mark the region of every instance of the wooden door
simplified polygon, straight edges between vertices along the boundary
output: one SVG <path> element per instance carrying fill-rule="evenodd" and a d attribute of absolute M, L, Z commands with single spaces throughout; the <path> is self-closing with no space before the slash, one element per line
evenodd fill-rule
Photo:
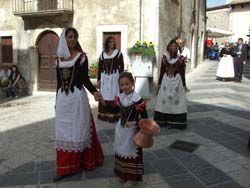
<path fill-rule="evenodd" d="M 115 38 L 116 44 L 116 48 L 120 50 L 121 48 L 121 32 L 103 32 L 103 44 L 105 42 L 106 38 L 110 37 L 111 36 Z"/>
<path fill-rule="evenodd" d="M 56 57 L 56 52 L 59 40 L 58 36 L 55 33 L 51 32 L 46 32 L 40 39 L 38 43 L 39 63 L 39 69 L 38 78 L 39 76 L 38 83 L 38 90 L 47 91 L 56 91 L 56 81 L 57 83 L 56 76 L 56 67 L 55 63 Z"/>
<path fill-rule="evenodd" d="M 12 37 L 10 36 L 6 37 L 1 37 L 1 46 L 2 62 L 5 63 L 13 63 L 13 52 Z"/>

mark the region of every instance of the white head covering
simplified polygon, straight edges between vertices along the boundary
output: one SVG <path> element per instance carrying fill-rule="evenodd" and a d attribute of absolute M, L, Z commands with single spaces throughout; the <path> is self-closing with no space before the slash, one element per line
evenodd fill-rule
<path fill-rule="evenodd" d="M 178 61 L 179 57 L 179 55 L 178 53 L 176 58 L 170 58 L 170 55 L 167 51 L 166 54 L 165 53 L 168 63 L 173 64 L 174 64 Z"/>
<path fill-rule="evenodd" d="M 70 53 L 67 45 L 65 34 L 67 29 L 65 28 L 61 34 L 57 50 L 57 56 L 60 58 L 66 59 L 70 57 Z"/>

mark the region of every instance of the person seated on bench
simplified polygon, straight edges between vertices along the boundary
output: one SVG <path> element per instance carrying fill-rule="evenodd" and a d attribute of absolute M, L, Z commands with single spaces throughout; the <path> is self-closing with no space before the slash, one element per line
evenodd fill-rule
<path fill-rule="evenodd" d="M 21 86 L 25 83 L 23 78 L 16 65 L 12 65 L 11 68 L 11 73 L 9 77 L 10 81 L 9 86 L 9 98 L 15 97 L 13 98 L 18 98 L 18 90 L 22 87 L 24 86 Z"/>
<path fill-rule="evenodd" d="M 0 87 L 7 87 L 9 84 L 9 77 L 11 72 L 8 66 L 9 65 L 3 64 L 1 68 L 2 68 L 0 71 Z"/>

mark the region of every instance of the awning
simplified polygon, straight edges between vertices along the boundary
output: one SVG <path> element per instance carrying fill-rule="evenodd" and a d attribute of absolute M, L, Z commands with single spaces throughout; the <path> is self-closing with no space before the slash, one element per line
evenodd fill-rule
<path fill-rule="evenodd" d="M 208 26 L 206 30 L 207 34 L 207 37 L 216 38 L 222 37 L 229 36 L 233 35 L 233 32 L 228 31 L 216 28 L 209 27 Z"/>

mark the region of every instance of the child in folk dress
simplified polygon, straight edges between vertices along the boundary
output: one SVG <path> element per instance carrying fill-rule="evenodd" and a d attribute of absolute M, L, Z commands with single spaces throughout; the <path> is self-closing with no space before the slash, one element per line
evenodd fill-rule
<path fill-rule="evenodd" d="M 115 107 L 107 106 L 103 100 L 104 107 L 110 111 L 116 111 L 120 112 L 121 116 L 116 126 L 115 131 L 114 149 L 115 151 L 114 173 L 119 177 L 125 182 L 123 186 L 125 188 L 130 188 L 134 186 L 137 181 L 142 181 L 142 176 L 144 172 L 143 163 L 143 153 L 142 148 L 138 146 L 134 143 L 133 138 L 138 131 L 139 131 L 138 122 L 141 118 L 148 118 L 146 110 L 146 103 L 134 90 L 134 80 L 132 74 L 128 72 L 122 72 L 119 77 L 119 85 L 122 93 L 115 97 Z"/>

